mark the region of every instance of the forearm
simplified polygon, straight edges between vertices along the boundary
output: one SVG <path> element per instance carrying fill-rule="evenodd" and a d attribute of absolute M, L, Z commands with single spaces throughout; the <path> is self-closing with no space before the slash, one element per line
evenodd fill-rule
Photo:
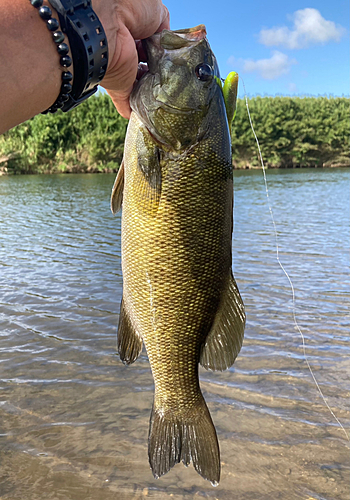
<path fill-rule="evenodd" d="M 0 57 L 0 86 L 1 90 L 0 105 L 0 133 L 30 118 L 43 111 L 52 105 L 59 94 L 61 85 L 61 74 L 63 69 L 60 65 L 60 59 L 51 35 L 44 22 L 40 17 L 37 9 L 32 6 L 29 0 L 0 0 L 0 44 L 1 48 Z"/>
<path fill-rule="evenodd" d="M 60 64 L 60 58 L 51 34 L 36 8 L 32 6 L 29 0 L 0 0 L 0 130 L 0 134 L 14 126 L 38 114 L 53 105 L 60 93 L 64 68 Z M 168 13 L 161 0 L 92 0 L 92 6 L 102 25 L 107 36 L 109 58 L 107 71 L 101 83 L 110 94 L 119 112 L 127 119 L 130 115 L 129 96 L 134 84 L 138 67 L 138 53 L 135 41 L 149 37 L 158 30 L 169 29 L 169 18 Z M 48 5 L 53 12 L 53 17 L 57 19 L 57 13 L 50 7 L 48 0 L 44 0 L 44 4 Z M 74 88 L 74 75 L 72 66 L 68 68 L 73 74 L 73 90 Z M 66 36 L 65 43 L 70 44 Z"/>

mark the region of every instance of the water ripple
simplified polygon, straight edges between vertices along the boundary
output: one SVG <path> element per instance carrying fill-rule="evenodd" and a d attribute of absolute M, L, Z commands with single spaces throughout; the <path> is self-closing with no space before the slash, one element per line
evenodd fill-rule
<path fill-rule="evenodd" d="M 154 387 L 147 358 L 144 351 L 134 366 L 122 366 L 115 353 L 115 336 L 122 290 L 120 235 L 120 215 L 112 217 L 109 207 L 109 194 L 115 178 L 108 175 L 93 175 L 0 177 L 0 405 L 2 478 L 0 485 L 0 498 L 15 500 L 50 498 L 105 500 L 117 498 L 191 499 L 197 496 L 231 500 L 234 495 L 241 500 L 305 499 L 342 500 L 347 496 L 349 462 L 348 451 L 341 432 L 322 402 L 307 369 L 299 335 L 293 323 L 290 285 L 276 262 L 275 242 L 261 172 L 235 172 L 235 193 L 233 255 L 234 273 L 246 306 L 247 326 L 242 352 L 232 368 L 220 374 L 200 369 L 201 383 L 219 435 L 223 462 L 222 481 L 215 493 L 193 470 L 178 466 L 158 482 L 152 480 L 147 461 L 147 432 Z M 344 425 L 349 427 L 350 336 L 349 213 L 350 209 L 349 170 L 323 170 L 268 171 L 269 190 L 278 232 L 281 260 L 293 280 L 296 296 L 296 314 L 305 337 L 307 356 L 327 400 Z"/>

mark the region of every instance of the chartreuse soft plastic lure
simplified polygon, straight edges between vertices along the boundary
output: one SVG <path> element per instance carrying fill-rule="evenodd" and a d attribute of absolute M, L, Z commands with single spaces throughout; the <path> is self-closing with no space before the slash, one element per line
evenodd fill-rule
<path fill-rule="evenodd" d="M 223 93 L 225 104 L 228 122 L 230 129 L 231 133 L 231 126 L 236 114 L 237 93 L 238 87 L 238 79 L 239 81 L 238 73 L 232 71 L 226 78 L 224 82 L 223 89 Z"/>

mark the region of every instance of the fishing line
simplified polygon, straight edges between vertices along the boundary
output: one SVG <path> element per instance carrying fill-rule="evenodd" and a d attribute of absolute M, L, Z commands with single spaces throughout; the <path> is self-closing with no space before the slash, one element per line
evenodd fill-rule
<path fill-rule="evenodd" d="M 249 108 L 245 85 L 243 79 L 240 77 L 243 84 L 245 101 L 250 125 L 256 141 L 262 168 L 268 205 L 269 210 L 274 230 L 276 247 L 276 258 L 278 263 L 289 282 L 292 295 L 292 311 L 294 323 L 295 326 L 300 335 L 302 342 L 303 355 L 313 380 L 324 403 L 333 417 L 344 433 L 348 441 L 350 442 L 350 436 L 329 405 L 317 381 L 309 362 L 306 350 L 305 338 L 299 325 L 296 318 L 296 307 L 294 286 L 290 277 L 280 260 L 279 255 L 278 235 L 269 195 L 265 167 L 259 142 L 253 126 Z"/>

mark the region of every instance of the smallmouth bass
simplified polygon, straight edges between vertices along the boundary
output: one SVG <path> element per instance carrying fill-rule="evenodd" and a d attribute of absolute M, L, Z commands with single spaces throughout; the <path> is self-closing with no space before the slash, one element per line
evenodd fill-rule
<path fill-rule="evenodd" d="M 111 207 L 114 214 L 123 205 L 122 224 L 122 248 L 123 294 L 118 330 L 118 351 L 122 361 L 128 365 L 136 360 L 145 344 L 155 383 L 155 393 L 149 432 L 149 461 L 154 477 L 160 477 L 181 461 L 187 466 L 192 462 L 197 472 L 216 486 L 220 481 L 220 453 L 215 429 L 199 386 L 198 363 L 210 370 L 224 370 L 233 364 L 241 348 L 245 323 L 244 306 L 232 274 L 233 182 L 230 134 L 217 62 L 207 41 L 205 27 L 201 25 L 191 29 L 157 33 L 143 42 L 147 57 L 148 71 L 134 88 L 130 101 L 132 112 L 125 142 L 124 158 L 112 190 Z"/>

